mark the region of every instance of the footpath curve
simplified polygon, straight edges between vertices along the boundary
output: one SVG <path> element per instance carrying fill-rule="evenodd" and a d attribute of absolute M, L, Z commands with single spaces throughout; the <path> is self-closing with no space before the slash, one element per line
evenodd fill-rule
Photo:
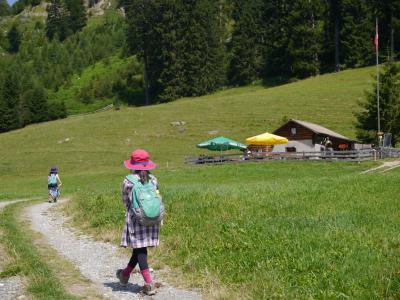
<path fill-rule="evenodd" d="M 27 299 L 27 298 L 24 294 L 24 286 L 22 281 L 19 276 L 10 276 L 12 277 L 0 278 L 0 299 L 4 300 Z M 0 210 L 6 206 L 22 200 L 13 200 L 11 201 L 0 201 Z M 0 249 L 0 257 L 3 264 L 6 258 L 1 256 L 4 252 L 3 249 Z M 3 271 L 2 267 L 5 267 L 0 264 L 0 272 Z"/>
<path fill-rule="evenodd" d="M 394 169 L 400 167 L 400 160 L 395 160 L 397 161 L 392 161 L 384 162 L 380 165 L 376 167 L 368 169 L 368 170 L 361 172 L 361 174 L 378 173 L 383 173 Z"/>
<path fill-rule="evenodd" d="M 93 240 L 90 236 L 76 234 L 72 229 L 67 226 L 65 217 L 50 208 L 57 204 L 46 203 L 35 204 L 25 209 L 25 215 L 30 219 L 31 223 L 32 229 L 42 234 L 46 242 L 61 255 L 78 267 L 82 275 L 92 281 L 104 297 L 108 299 L 139 299 L 144 298 L 140 292 L 140 288 L 143 282 L 140 274 L 132 274 L 129 282 L 126 287 L 121 286 L 115 276 L 115 270 L 125 266 L 129 258 L 119 253 L 117 247 L 111 244 Z M 151 299 L 165 300 L 170 299 L 180 299 L 197 300 L 202 298 L 198 292 L 173 288 L 164 282 L 162 284 L 156 295 L 151 297 Z M 160 282 L 159 274 L 155 271 L 153 275 L 156 282 Z"/>

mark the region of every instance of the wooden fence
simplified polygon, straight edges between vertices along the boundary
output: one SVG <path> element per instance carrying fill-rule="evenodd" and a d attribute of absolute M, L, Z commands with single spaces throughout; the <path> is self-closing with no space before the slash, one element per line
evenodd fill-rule
<path fill-rule="evenodd" d="M 392 148 L 386 148 L 382 149 L 367 149 L 359 150 L 337 151 L 289 152 L 254 152 L 250 154 L 230 154 L 210 155 L 188 156 L 184 159 L 187 164 L 210 164 L 233 163 L 238 163 L 256 161 L 281 160 L 314 160 L 337 161 L 355 161 L 357 162 L 367 160 L 374 160 L 392 157 L 400 157 L 400 149 Z"/>
<path fill-rule="evenodd" d="M 114 105 L 112 104 L 110 104 L 106 106 L 91 112 L 79 113 L 80 114 L 69 115 L 68 118 L 80 117 L 83 116 L 92 114 L 106 111 L 110 110 L 114 108 Z"/>

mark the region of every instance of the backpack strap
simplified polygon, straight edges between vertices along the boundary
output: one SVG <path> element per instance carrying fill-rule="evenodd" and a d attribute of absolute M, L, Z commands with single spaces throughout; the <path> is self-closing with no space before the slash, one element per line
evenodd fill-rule
<path fill-rule="evenodd" d="M 143 185 L 138 177 L 132 174 L 130 174 L 126 176 L 126 179 L 135 185 L 135 184 L 140 183 L 142 185 Z M 153 181 L 155 177 L 153 176 L 155 175 L 149 174 L 149 182 L 154 186 L 156 187 L 154 188 L 157 188 L 154 183 Z"/>
<path fill-rule="evenodd" d="M 130 174 L 126 176 L 126 179 L 132 183 L 135 184 L 141 181 L 137 178 L 137 177 L 132 174 Z"/>
<path fill-rule="evenodd" d="M 142 187 L 143 185 L 140 181 L 138 177 L 133 174 L 130 174 L 126 176 L 126 179 L 133 184 L 133 187 L 131 191 L 131 198 L 132 204 L 131 202 L 132 208 L 138 208 L 139 206 L 138 202 L 135 196 L 135 187 L 138 188 Z"/>

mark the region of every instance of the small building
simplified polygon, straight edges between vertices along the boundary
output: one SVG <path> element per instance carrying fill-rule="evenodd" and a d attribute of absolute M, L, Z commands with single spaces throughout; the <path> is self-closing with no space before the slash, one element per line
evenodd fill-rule
<path fill-rule="evenodd" d="M 289 140 L 289 144 L 275 145 L 272 152 L 300 152 L 319 151 L 323 151 L 327 148 L 334 151 L 343 150 L 354 150 L 355 148 L 356 141 L 348 138 L 324 127 L 309 122 L 292 119 L 273 132 L 273 133 L 280 136 L 285 137 Z"/>

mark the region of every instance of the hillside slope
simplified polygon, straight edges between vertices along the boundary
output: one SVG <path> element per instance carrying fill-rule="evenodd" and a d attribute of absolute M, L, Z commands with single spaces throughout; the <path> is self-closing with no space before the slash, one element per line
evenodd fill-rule
<path fill-rule="evenodd" d="M 80 75 L 76 74 L 70 76 L 69 81 L 63 85 L 56 91 L 49 91 L 49 101 L 58 103 L 64 102 L 69 115 L 92 112 L 114 102 L 116 97 L 115 88 L 116 82 L 121 82 L 124 76 L 128 77 L 133 73 L 137 74 L 140 65 L 134 57 L 123 58 L 116 56 L 110 56 L 84 69 Z M 131 76 L 129 90 L 141 95 L 143 94 L 142 88 L 137 82 L 141 83 L 141 75 L 137 75 L 138 79 L 134 83 Z M 129 102 L 129 93 L 126 93 L 127 89 L 125 84 L 123 89 L 126 102 Z"/>
<path fill-rule="evenodd" d="M 0 135 L 0 180 L 2 184 L 0 198 L 11 198 L 16 183 L 19 187 L 24 182 L 39 182 L 53 163 L 59 166 L 65 176 L 73 176 L 78 174 L 115 171 L 120 172 L 121 163 L 134 148 L 141 147 L 148 149 L 161 168 L 181 166 L 185 155 L 203 152 L 195 148 L 196 144 L 215 135 L 223 135 L 241 141 L 250 136 L 275 129 L 287 118 L 294 118 L 316 123 L 336 131 L 351 138 L 355 138 L 354 121 L 354 112 L 359 110 L 357 102 L 363 99 L 365 90 L 371 88 L 373 68 L 364 68 L 325 75 L 271 88 L 260 86 L 252 86 L 230 89 L 202 97 L 179 100 L 171 103 L 137 108 L 126 108 L 121 110 L 83 116 L 72 117 L 62 120 L 29 126 L 23 129 Z M 173 127 L 169 124 L 175 121 L 186 121 L 184 126 Z M 17 175 L 21 180 L 15 180 Z"/>

